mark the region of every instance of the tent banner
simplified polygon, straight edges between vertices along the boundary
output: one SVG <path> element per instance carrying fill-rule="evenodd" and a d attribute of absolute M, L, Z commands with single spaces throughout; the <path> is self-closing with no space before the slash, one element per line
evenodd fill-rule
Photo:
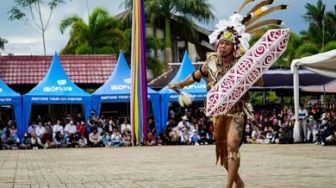
<path fill-rule="evenodd" d="M 0 103 L 3 103 L 12 102 L 12 98 L 6 97 L 4 98 L 0 98 Z"/>
<path fill-rule="evenodd" d="M 118 100 L 118 101 L 123 100 L 130 100 L 130 95 L 128 94 L 124 94 L 126 95 L 104 95 L 100 96 L 101 101 L 103 102 L 107 101 L 111 101 Z M 150 95 L 148 93 L 147 97 L 148 101 L 150 99 Z"/>
<path fill-rule="evenodd" d="M 83 100 L 83 98 L 81 97 L 63 97 L 51 96 L 49 97 L 31 97 L 31 101 L 34 102 L 82 102 Z"/>
<path fill-rule="evenodd" d="M 186 86 L 182 89 L 188 90 L 189 89 L 206 89 L 206 84 L 204 83 L 199 82 L 201 83 L 195 83 L 188 86 Z"/>
<path fill-rule="evenodd" d="M 204 100 L 206 97 L 206 93 L 202 94 L 201 93 L 199 94 L 190 94 L 191 98 L 194 100 Z M 179 96 L 179 94 L 172 94 L 168 97 L 174 101 L 177 101 Z"/>

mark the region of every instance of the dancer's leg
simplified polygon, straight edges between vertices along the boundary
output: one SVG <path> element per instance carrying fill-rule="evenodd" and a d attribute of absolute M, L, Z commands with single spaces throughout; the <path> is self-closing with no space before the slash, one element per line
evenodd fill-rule
<path fill-rule="evenodd" d="M 217 164 L 220 160 L 220 164 L 225 167 L 226 170 L 228 170 L 228 161 L 227 157 L 228 155 L 227 136 L 229 131 L 231 119 L 233 118 L 226 116 L 218 116 L 214 118 L 213 117 L 214 131 L 214 135 L 216 142 L 216 162 Z M 237 185 L 237 187 L 242 187 L 238 185 L 241 185 L 242 181 L 238 173 L 237 174 L 234 181 Z"/>
<path fill-rule="evenodd" d="M 243 116 L 239 115 L 236 115 L 232 118 L 231 119 L 230 126 L 227 138 L 227 147 L 228 155 L 227 160 L 228 158 L 228 177 L 227 188 L 231 188 L 232 186 L 235 181 L 238 187 L 243 187 L 244 183 L 243 182 L 239 176 L 238 171 L 240 164 L 240 154 L 239 152 L 240 142 L 242 138 L 243 130 L 243 125 L 244 121 L 243 120 Z M 239 177 L 240 181 L 237 181 L 237 177 Z"/>

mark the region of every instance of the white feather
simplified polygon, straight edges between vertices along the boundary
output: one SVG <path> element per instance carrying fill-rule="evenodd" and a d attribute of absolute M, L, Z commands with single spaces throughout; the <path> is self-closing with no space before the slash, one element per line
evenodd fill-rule
<path fill-rule="evenodd" d="M 192 104 L 192 100 L 191 95 L 185 92 L 181 92 L 180 97 L 179 95 L 178 101 L 181 107 L 186 107 Z"/>

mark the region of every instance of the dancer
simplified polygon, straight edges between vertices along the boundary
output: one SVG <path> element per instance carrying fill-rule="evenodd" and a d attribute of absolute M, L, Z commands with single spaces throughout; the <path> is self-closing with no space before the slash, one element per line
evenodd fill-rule
<path fill-rule="evenodd" d="M 169 85 L 169 88 L 178 91 L 184 87 L 200 81 L 202 77 L 206 79 L 208 91 L 223 77 L 238 60 L 241 55 L 249 48 L 249 44 L 250 34 L 246 31 L 255 32 L 259 31 L 261 26 L 272 24 L 280 24 L 282 20 L 268 20 L 254 23 L 257 19 L 275 10 L 285 9 L 287 5 L 281 5 L 268 8 L 264 6 L 273 3 L 273 1 L 265 0 L 254 6 L 247 16 L 244 17 L 237 13 L 230 16 L 228 20 L 222 20 L 216 25 L 217 29 L 209 36 L 210 43 L 214 45 L 215 52 L 211 52 L 207 54 L 206 62 L 196 71 L 195 71 L 183 81 Z M 214 134 L 216 142 L 216 162 L 225 167 L 228 172 L 227 182 L 226 187 L 231 188 L 235 184 L 237 188 L 244 187 L 244 183 L 238 172 L 240 164 L 240 154 L 239 150 L 241 141 L 243 136 L 244 126 L 244 119 L 247 115 L 251 119 L 251 107 L 249 103 L 248 97 L 244 96 L 230 110 L 227 114 L 211 117 L 214 125 Z M 243 4 L 239 9 L 240 11 L 249 1 L 245 0 Z M 262 80 L 259 80 L 255 85 L 262 85 Z"/>

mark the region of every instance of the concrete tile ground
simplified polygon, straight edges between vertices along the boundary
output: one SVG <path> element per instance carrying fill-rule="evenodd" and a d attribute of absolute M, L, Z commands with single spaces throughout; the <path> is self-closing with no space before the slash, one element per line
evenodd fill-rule
<path fill-rule="evenodd" d="M 39 150 L 12 150 L 0 151 L 0 188 L 57 187 L 91 187 L 154 188 L 162 187 L 173 188 L 191 188 L 195 187 L 204 188 L 210 188 L 225 187 L 226 173 L 222 167 L 215 165 L 214 146 L 168 146 L 146 147 L 114 148 L 57 149 Z M 246 187 L 316 187 L 336 187 L 336 146 L 325 147 L 309 144 L 298 144 L 296 145 L 243 145 L 241 150 L 242 162 L 240 173 L 245 181 Z"/>

